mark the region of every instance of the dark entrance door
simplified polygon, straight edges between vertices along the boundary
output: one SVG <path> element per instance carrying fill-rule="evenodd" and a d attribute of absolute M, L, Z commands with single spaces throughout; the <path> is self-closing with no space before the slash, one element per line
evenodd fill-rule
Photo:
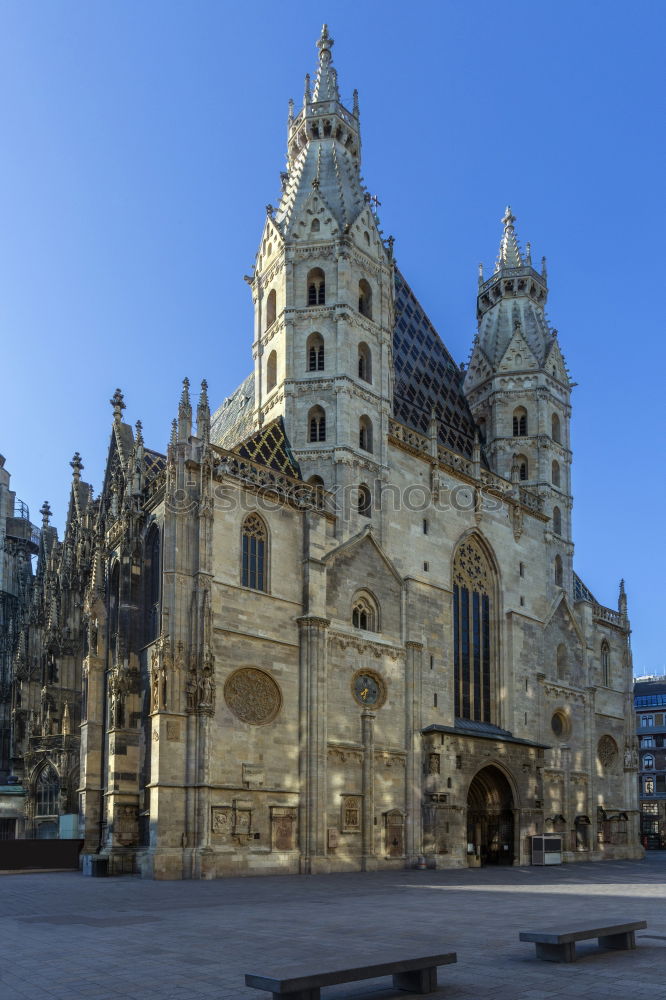
<path fill-rule="evenodd" d="M 512 864 L 514 860 L 514 827 L 513 798 L 509 784 L 503 773 L 496 767 L 490 765 L 476 775 L 470 785 L 467 804 L 468 828 L 467 836 L 468 844 L 474 845 L 475 852 L 480 858 L 482 864 Z"/>

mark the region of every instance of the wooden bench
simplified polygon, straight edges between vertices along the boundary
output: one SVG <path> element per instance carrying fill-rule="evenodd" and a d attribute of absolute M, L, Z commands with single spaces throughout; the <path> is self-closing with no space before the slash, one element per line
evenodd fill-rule
<path fill-rule="evenodd" d="M 521 941 L 532 942 L 536 944 L 536 957 L 544 960 L 558 962 L 572 962 L 576 961 L 575 942 L 583 940 L 597 938 L 601 948 L 617 950 L 630 950 L 636 948 L 635 931 L 647 927 L 647 921 L 633 921 L 592 927 L 587 923 L 571 926 L 566 932 L 557 926 L 538 931 L 528 931 L 520 932 L 519 937 Z"/>
<path fill-rule="evenodd" d="M 419 994 L 431 993 L 437 989 L 437 967 L 457 962 L 456 952 L 422 955 L 414 957 L 396 956 L 394 951 L 390 957 L 379 961 L 377 955 L 372 964 L 349 966 L 349 960 L 331 961 L 321 960 L 316 967 L 310 962 L 280 966 L 265 972 L 245 975 L 245 985 L 271 992 L 274 1000 L 320 1000 L 320 989 L 327 986 L 390 975 L 396 988 Z"/>

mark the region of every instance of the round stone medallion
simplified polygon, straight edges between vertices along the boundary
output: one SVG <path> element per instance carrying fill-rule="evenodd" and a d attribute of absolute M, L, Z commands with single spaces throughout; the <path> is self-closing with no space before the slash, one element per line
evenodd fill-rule
<path fill-rule="evenodd" d="M 609 735 L 605 735 L 600 738 L 598 745 L 597 752 L 598 759 L 605 768 L 611 768 L 617 761 L 619 752 L 617 744 L 613 738 Z"/>
<path fill-rule="evenodd" d="M 234 715 L 242 721 L 254 725 L 263 725 L 273 721 L 280 709 L 282 701 L 281 693 L 277 684 L 269 674 L 257 668 L 242 668 L 235 671 L 227 680 L 224 686 L 224 697 L 227 705 Z"/>

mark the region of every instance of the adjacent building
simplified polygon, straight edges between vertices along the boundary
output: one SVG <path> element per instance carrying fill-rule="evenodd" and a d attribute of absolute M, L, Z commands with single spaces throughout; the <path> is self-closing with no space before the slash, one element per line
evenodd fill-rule
<path fill-rule="evenodd" d="M 666 849 L 666 676 L 652 676 L 637 677 L 634 686 L 634 703 L 639 760 L 639 796 L 641 815 L 641 841 L 646 849 Z"/>
<path fill-rule="evenodd" d="M 289 105 L 287 160 L 278 207 L 268 205 L 250 285 L 254 318 L 245 382 L 211 415 L 205 381 L 194 410 L 186 378 L 165 453 L 147 447 L 140 425 L 125 423 L 123 394 L 116 390 L 104 482 L 97 498 L 81 478 L 82 462 L 75 454 L 65 534 L 57 541 L 45 506 L 32 621 L 20 635 L 20 648 L 32 670 L 19 684 L 25 728 L 13 738 L 32 831 L 77 812 L 86 852 L 108 855 L 111 871 L 165 878 L 400 868 L 424 858 L 434 866 L 529 863 L 532 835 L 559 832 L 567 860 L 640 856 L 628 599 L 621 585 L 617 609 L 600 604 L 574 570 L 571 518 L 571 381 L 557 334 L 546 317 L 547 273 L 520 244 L 510 208 L 504 214 L 497 262 L 478 285 L 478 330 L 467 367 L 455 363 L 401 271 L 362 179 L 359 99 L 343 105 L 332 60 L 332 38 L 323 28 L 314 83 L 307 79 L 300 111 Z"/>

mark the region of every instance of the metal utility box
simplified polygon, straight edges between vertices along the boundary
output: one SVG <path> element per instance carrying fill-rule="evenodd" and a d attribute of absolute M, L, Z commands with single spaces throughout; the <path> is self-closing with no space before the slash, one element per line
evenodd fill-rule
<path fill-rule="evenodd" d="M 532 837 L 532 865 L 550 865 L 562 863 L 562 837 L 557 835 L 548 834 L 546 835 L 538 835 Z"/>

